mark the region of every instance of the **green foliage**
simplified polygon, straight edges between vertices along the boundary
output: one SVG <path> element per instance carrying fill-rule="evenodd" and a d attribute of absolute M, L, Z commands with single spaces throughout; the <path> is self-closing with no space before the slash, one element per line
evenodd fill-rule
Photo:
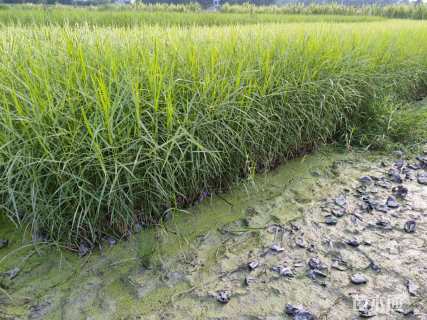
<path fill-rule="evenodd" d="M 46 232 L 54 239 L 76 242 L 83 238 L 94 243 L 105 232 L 125 233 L 137 220 L 153 224 L 172 208 L 190 205 L 203 193 L 226 189 L 231 183 L 256 171 L 272 167 L 288 158 L 326 142 L 353 138 L 360 128 L 384 116 L 384 99 L 390 98 L 395 101 L 412 97 L 426 79 L 427 32 L 424 23 L 415 21 L 392 21 L 366 24 L 270 24 L 249 26 L 207 27 L 174 27 L 146 26 L 142 28 L 61 27 L 43 26 L 32 28 L 5 26 L 0 31 L 0 208 L 15 222 Z"/>
<path fill-rule="evenodd" d="M 110 5 L 86 7 L 54 6 L 42 6 L 32 5 L 10 6 L 8 10 L 0 10 L 0 25 L 33 26 L 53 25 L 58 26 L 92 25 L 97 26 L 132 27 L 147 25 L 156 25 L 169 26 L 173 25 L 188 26 L 198 25 L 203 26 L 238 25 L 247 24 L 270 23 L 329 22 L 364 22 L 379 21 L 381 17 L 317 15 L 305 16 L 297 14 L 291 15 L 281 15 L 266 13 L 255 14 L 245 13 L 224 13 L 200 11 L 200 6 L 192 4 L 182 5 L 152 4 L 145 5 L 137 4 L 133 6 L 124 6 Z"/>

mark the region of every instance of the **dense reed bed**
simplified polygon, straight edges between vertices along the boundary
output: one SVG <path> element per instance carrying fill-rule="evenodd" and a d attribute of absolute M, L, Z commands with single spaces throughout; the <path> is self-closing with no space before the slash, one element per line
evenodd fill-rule
<path fill-rule="evenodd" d="M 385 99 L 396 101 L 413 96 L 417 89 L 424 88 L 427 77 L 427 30 L 425 22 L 392 21 L 368 24 L 269 24 L 250 26 L 171 28 L 148 26 L 143 28 L 55 27 L 25 28 L 4 26 L 0 31 L 0 207 L 16 224 L 27 225 L 56 239 L 76 243 L 82 239 L 93 243 L 105 233 L 125 234 L 137 222 L 154 223 L 177 208 L 185 207 L 208 193 L 224 190 L 238 179 L 275 166 L 286 159 L 330 141 L 348 139 L 368 122 L 383 117 L 383 109 L 378 107 Z"/>
<path fill-rule="evenodd" d="M 82 25 L 126 27 L 134 27 L 148 25 L 173 26 L 173 25 L 186 26 L 198 25 L 205 26 L 238 25 L 268 23 L 290 23 L 313 22 L 362 22 L 379 21 L 381 17 L 325 15 L 302 15 L 298 14 L 288 15 L 282 15 L 267 13 L 252 14 L 248 13 L 237 13 L 193 12 L 189 9 L 178 12 L 161 5 L 147 6 L 137 7 L 98 7 L 88 8 L 84 7 L 52 6 L 48 7 L 38 6 L 12 6 L 0 11 L 0 25 L 33 26 L 41 26 L 45 25 L 62 26 L 67 25 L 71 26 Z M 184 4 L 178 8 L 186 8 Z"/>
<path fill-rule="evenodd" d="M 231 5 L 227 3 L 221 7 L 221 11 L 227 13 L 278 14 L 289 14 L 318 15 L 335 15 L 368 16 L 380 16 L 389 18 L 412 19 L 422 20 L 427 18 L 427 4 L 422 4 L 418 5 L 412 4 L 374 5 L 352 6 L 348 5 L 332 4 L 312 4 L 310 5 L 296 4 L 262 6 L 258 6 L 248 3 L 240 5 Z"/>

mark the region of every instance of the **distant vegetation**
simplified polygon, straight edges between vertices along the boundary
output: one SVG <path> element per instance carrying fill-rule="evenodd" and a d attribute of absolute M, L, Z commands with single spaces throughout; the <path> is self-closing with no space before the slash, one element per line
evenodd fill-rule
<path fill-rule="evenodd" d="M 127 27 L 146 25 L 174 25 L 189 26 L 193 25 L 206 26 L 235 25 L 267 23 L 332 22 L 363 22 L 378 21 L 382 17 L 326 15 L 314 15 L 261 13 L 257 14 L 245 13 L 220 13 L 200 11 L 196 15 L 197 6 L 172 5 L 148 5 L 146 6 L 137 6 L 133 9 L 127 7 L 86 7 L 52 6 L 47 7 L 39 6 L 14 6 L 4 10 L 0 10 L 0 24 L 21 26 L 46 25 L 57 25 L 64 26 L 85 25 Z"/>

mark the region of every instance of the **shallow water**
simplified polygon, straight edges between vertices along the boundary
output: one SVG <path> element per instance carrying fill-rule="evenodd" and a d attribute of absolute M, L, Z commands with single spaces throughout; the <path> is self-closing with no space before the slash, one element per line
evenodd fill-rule
<path fill-rule="evenodd" d="M 412 181 L 404 181 L 410 191 L 408 198 L 390 217 L 395 224 L 391 231 L 372 230 L 370 220 L 378 218 L 381 213 L 365 215 L 359 222 L 354 218 L 357 208 L 353 193 L 358 184 L 358 177 L 365 174 L 382 175 L 385 169 L 379 164 L 382 156 L 363 153 L 340 153 L 326 149 L 313 155 L 291 161 L 268 174 L 260 175 L 233 188 L 230 193 L 206 199 L 200 204 L 186 212 L 177 213 L 164 225 L 145 230 L 112 247 L 105 244 L 103 249 L 81 259 L 65 250 L 50 244 L 31 245 L 22 232 L 17 232 L 2 218 L 0 230 L 0 238 L 11 240 L 11 245 L 0 250 L 0 273 L 19 267 L 20 271 L 14 279 L 1 278 L 0 307 L 0 319 L 263 319 L 283 319 L 286 303 L 303 304 L 321 319 L 350 319 L 357 314 L 352 305 L 354 294 L 397 296 L 421 314 L 426 303 L 426 233 L 427 188 Z M 344 193 L 348 199 L 348 213 L 339 219 L 336 226 L 327 226 L 323 222 L 329 199 Z M 307 275 L 307 259 L 317 256 L 328 266 L 326 278 L 312 280 Z M 356 287 L 349 282 L 349 276 L 356 271 L 364 272 L 369 280 L 367 285 Z M 400 226 L 410 216 L 418 221 L 416 234 L 405 234 Z M 296 275 L 292 278 L 286 278 L 273 271 L 272 267 L 288 265 Z M 417 284 L 419 293 L 417 297 L 409 297 L 404 283 L 409 278 Z M 343 271 L 331 270 L 332 260 L 338 256 L 346 261 L 349 267 Z M 372 244 L 354 248 L 342 242 L 355 236 Z M 221 304 L 215 300 L 219 290 L 230 291 L 231 297 L 229 304 Z M 368 268 L 371 260 L 381 265 L 383 271 L 377 274 Z M 285 248 L 284 252 L 274 253 L 270 249 L 273 243 Z M 379 198 L 384 198 L 391 190 L 379 190 L 373 193 Z M 251 260 L 260 263 L 254 271 L 249 271 L 247 265 Z M 296 239 L 303 239 L 305 248 L 296 247 Z M 393 311 L 388 319 L 398 319 L 402 315 Z M 253 278 L 247 286 L 244 279 L 249 276 Z"/>

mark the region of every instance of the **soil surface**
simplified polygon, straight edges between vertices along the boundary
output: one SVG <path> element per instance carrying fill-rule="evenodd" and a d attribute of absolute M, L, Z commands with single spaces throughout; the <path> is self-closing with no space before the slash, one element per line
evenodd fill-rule
<path fill-rule="evenodd" d="M 259 320 L 294 319 L 427 319 L 427 155 L 407 156 L 399 152 L 389 156 L 360 153 L 340 154 L 327 151 L 290 162 L 271 173 L 259 176 L 233 189 L 232 193 L 207 198 L 189 212 L 178 213 L 162 226 L 143 230 L 126 241 L 106 240 L 103 247 L 82 258 L 52 244 L 32 243 L 25 234 L 16 232 L 3 219 L 0 231 L 0 264 L 0 319 L 220 319 Z"/>

